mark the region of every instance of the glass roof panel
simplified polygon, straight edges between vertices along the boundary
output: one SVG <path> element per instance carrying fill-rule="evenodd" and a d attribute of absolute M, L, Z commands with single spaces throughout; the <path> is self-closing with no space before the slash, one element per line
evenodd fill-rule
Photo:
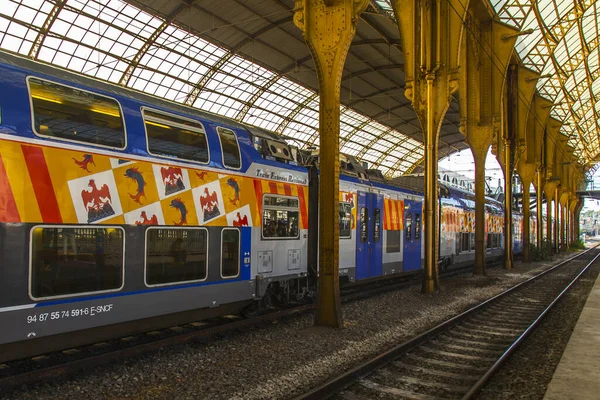
<path fill-rule="evenodd" d="M 0 9 L 0 49 L 17 53 L 80 73 L 123 85 L 153 95 L 246 122 L 284 135 L 290 142 L 305 148 L 319 143 L 318 128 L 318 94 L 268 70 L 159 17 L 151 15 L 122 0 L 68 0 L 64 3 L 53 0 L 5 0 Z M 341 106 L 341 146 L 344 151 L 381 165 L 384 173 L 396 174 L 401 173 L 419 159 L 415 154 L 422 154 L 422 144 L 345 106 Z M 392 9 L 388 1 L 381 0 L 375 3 L 391 17 Z M 47 23 L 49 27 L 47 33 L 41 30 Z M 54 12 L 56 20 L 49 19 Z"/>
<path fill-rule="evenodd" d="M 515 47 L 525 66 L 538 71 L 544 76 L 550 74 L 550 79 L 545 78 L 538 80 L 537 88 L 542 95 L 555 102 L 550 114 L 565 123 L 561 129 L 564 134 L 571 135 L 570 141 L 582 150 L 584 145 L 595 149 L 590 153 L 598 153 L 598 114 L 595 106 L 598 100 L 598 88 L 591 84 L 595 79 L 598 61 L 595 50 L 598 46 L 599 27 L 597 2 L 593 0 L 580 1 L 576 0 L 493 0 L 492 3 L 501 20 L 523 30 L 530 28 L 535 29 L 532 34 L 520 36 Z M 589 142 L 585 145 L 580 138 L 585 137 Z M 587 151 L 582 151 L 582 157 L 586 157 Z M 586 158 L 583 162 L 593 162 Z"/>

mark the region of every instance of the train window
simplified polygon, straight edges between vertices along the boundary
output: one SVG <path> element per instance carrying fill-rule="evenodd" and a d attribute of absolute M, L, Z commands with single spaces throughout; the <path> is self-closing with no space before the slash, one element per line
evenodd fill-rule
<path fill-rule="evenodd" d="M 420 240 L 421 222 L 421 217 L 419 213 L 415 214 L 415 240 Z"/>
<path fill-rule="evenodd" d="M 263 198 L 262 235 L 262 239 L 299 239 L 299 199 L 296 197 L 290 197 L 274 195 L 265 195 Z"/>
<path fill-rule="evenodd" d="M 455 236 L 455 253 L 457 254 L 461 252 L 461 233 L 456 233 Z"/>
<path fill-rule="evenodd" d="M 54 297 L 64 297 L 87 293 L 114 291 L 120 290 L 123 285 L 123 270 L 124 234 L 121 228 L 108 227 L 104 228 L 90 227 L 77 227 L 36 227 L 31 230 L 30 267 L 30 294 L 33 299 L 40 299 Z"/>
<path fill-rule="evenodd" d="M 120 105 L 116 100 L 103 96 L 67 86 L 35 78 L 30 76 L 27 80 L 29 89 L 33 119 L 33 130 L 37 135 L 47 137 L 121 149 L 125 149 L 125 130 Z"/>
<path fill-rule="evenodd" d="M 224 278 L 233 278 L 238 276 L 240 271 L 239 265 L 240 261 L 240 231 L 237 229 L 232 229 L 224 228 L 221 233 L 221 276 Z"/>
<path fill-rule="evenodd" d="M 406 213 L 405 222 L 405 239 L 407 240 L 411 240 L 412 238 L 412 213 L 408 212 L 410 213 Z"/>
<path fill-rule="evenodd" d="M 461 233 L 461 250 L 462 252 L 469 251 L 470 249 L 470 234 L 468 233 Z"/>
<path fill-rule="evenodd" d="M 374 229 L 373 236 L 374 242 L 379 242 L 381 238 L 381 223 L 380 210 L 381 209 L 377 208 L 374 211 Z"/>
<path fill-rule="evenodd" d="M 493 234 L 489 233 L 487 235 L 487 244 L 486 248 L 489 249 L 491 249 L 493 246 Z"/>
<path fill-rule="evenodd" d="M 344 239 L 351 238 L 352 222 L 352 206 L 350 203 L 340 202 L 339 205 L 339 238 Z"/>
<path fill-rule="evenodd" d="M 149 228 L 146 232 L 145 282 L 148 286 L 205 280 L 207 276 L 208 233 L 206 229 L 200 228 L 194 229 L 164 228 Z"/>
<path fill-rule="evenodd" d="M 386 253 L 397 253 L 401 251 L 401 231 L 397 230 L 386 230 Z"/>
<path fill-rule="evenodd" d="M 223 164 L 226 167 L 237 169 L 241 169 L 241 157 L 238 140 L 235 132 L 230 129 L 225 128 L 221 127 L 216 127 L 222 148 Z"/>
<path fill-rule="evenodd" d="M 209 151 L 205 129 L 201 123 L 176 116 L 152 110 L 142 109 L 148 144 L 148 151 L 150 154 L 205 163 L 209 163 Z"/>
<path fill-rule="evenodd" d="M 360 242 L 363 243 L 367 242 L 368 236 L 368 209 L 364 207 L 362 207 L 360 211 Z"/>
<path fill-rule="evenodd" d="M 474 251 L 475 249 L 475 233 L 470 233 L 470 250 Z"/>

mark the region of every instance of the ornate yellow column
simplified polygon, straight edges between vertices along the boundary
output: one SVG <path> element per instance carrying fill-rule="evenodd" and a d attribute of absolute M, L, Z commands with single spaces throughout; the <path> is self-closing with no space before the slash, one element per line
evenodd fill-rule
<path fill-rule="evenodd" d="M 460 71 L 460 99 L 461 131 L 466 138 L 473 155 L 475 166 L 475 274 L 485 274 L 486 235 L 485 228 L 485 164 L 488 151 L 494 138 L 500 135 L 501 120 L 503 116 L 502 101 L 507 70 L 519 30 L 496 21 L 490 10 L 476 3 L 470 10 L 468 22 L 470 26 L 470 34 L 465 35 L 461 48 Z"/>
<path fill-rule="evenodd" d="M 569 232 L 570 238 L 570 244 L 571 244 L 576 240 L 575 233 L 575 212 L 577 208 L 578 204 L 580 200 L 577 197 L 575 193 L 573 193 L 571 197 L 570 208 L 570 228 Z"/>
<path fill-rule="evenodd" d="M 560 230 L 560 234 L 561 250 L 565 252 L 568 247 L 568 241 L 567 237 L 568 227 L 568 203 L 569 193 L 563 188 L 560 199 L 561 215 Z"/>
<path fill-rule="evenodd" d="M 565 156 L 567 153 L 568 142 L 569 138 L 559 132 L 562 122 L 550 117 L 549 126 L 549 132 L 552 132 L 555 139 L 550 142 L 555 144 L 555 149 L 551 158 L 553 160 L 552 167 L 552 178 L 556 186 L 554 198 L 555 204 L 555 247 L 557 252 L 564 250 L 562 238 L 563 224 L 562 203 L 562 196 L 566 186 L 565 169 L 564 164 L 566 160 Z"/>
<path fill-rule="evenodd" d="M 503 170 L 504 182 L 504 267 L 509 270 L 513 268 L 513 224 L 512 220 L 513 202 L 513 193 L 512 182 L 514 167 L 514 140 L 516 129 L 516 113 L 514 108 L 518 82 L 517 69 L 517 65 L 511 64 L 507 72 L 508 73 L 507 82 L 503 90 L 501 129 L 501 135 L 497 135 L 492 142 L 492 152 L 496 157 Z"/>
<path fill-rule="evenodd" d="M 531 256 L 529 247 L 530 241 L 530 187 L 535 175 L 537 167 L 535 158 L 536 150 L 535 141 L 530 140 L 534 130 L 532 124 L 533 118 L 529 118 L 530 110 L 534 111 L 533 98 L 535 93 L 537 81 L 540 76 L 537 72 L 528 69 L 521 66 L 516 66 L 517 84 L 516 96 L 511 100 L 513 103 L 512 107 L 516 120 L 516 138 L 517 142 L 515 158 L 517 171 L 523 184 L 523 232 L 522 236 L 523 252 L 523 258 L 525 262 L 531 262 Z"/>
<path fill-rule="evenodd" d="M 520 177 L 523 186 L 522 199 L 523 227 L 522 237 L 523 253 L 523 262 L 531 262 L 531 254 L 530 250 L 531 236 L 531 222 L 530 199 L 530 191 L 531 185 L 536 173 L 534 164 L 524 163 L 517 165 L 517 171 Z"/>
<path fill-rule="evenodd" d="M 552 197 L 548 197 L 548 195 L 546 195 L 546 215 L 547 219 L 546 226 L 546 237 L 549 242 L 552 243 Z"/>
<path fill-rule="evenodd" d="M 355 33 L 359 16 L 368 4 L 368 0 L 295 0 L 294 23 L 302 32 L 314 60 L 319 80 L 320 104 L 319 130 L 320 134 L 320 154 L 319 261 L 318 300 L 315 321 L 315 325 L 339 328 L 343 326 L 341 310 L 339 284 L 339 140 L 340 118 L 340 89 L 343 69 L 350 45 Z"/>
<path fill-rule="evenodd" d="M 572 246 L 571 245 L 571 236 L 569 232 L 571 231 L 571 195 L 567 200 L 567 204 L 565 207 L 565 246 L 567 249 Z"/>
<path fill-rule="evenodd" d="M 559 189 L 558 186 L 555 190 L 554 202 L 555 208 L 555 223 L 554 228 L 555 232 L 554 236 L 555 244 L 555 252 L 557 253 L 561 250 L 560 243 L 560 227 L 561 221 L 560 214 Z"/>
<path fill-rule="evenodd" d="M 574 233 L 575 235 L 575 239 L 579 239 L 580 235 L 580 216 L 582 208 L 583 208 L 585 199 L 581 197 L 578 202 L 575 210 L 574 217 L 575 229 Z"/>
<path fill-rule="evenodd" d="M 422 126 L 425 147 L 424 234 L 425 261 L 422 292 L 431 293 L 439 286 L 437 265 L 439 248 L 438 244 L 437 177 L 439 132 L 444 117 L 452 99 L 452 95 L 458 88 L 458 79 L 457 75 L 460 38 L 464 28 L 463 21 L 465 17 L 467 0 L 430 1 L 426 0 L 391 0 L 400 32 L 404 59 L 405 87 L 405 96 L 412 104 Z"/>
<path fill-rule="evenodd" d="M 530 241 L 531 219 L 530 204 L 530 188 L 535 172 L 534 167 L 530 164 L 528 164 L 530 170 L 525 170 L 525 168 L 518 169 L 523 187 L 522 197 L 523 215 L 523 232 L 522 236 L 523 252 L 523 262 L 531 262 Z"/>
<path fill-rule="evenodd" d="M 557 241 L 557 229 L 556 229 L 558 218 L 558 200 L 557 187 L 560 181 L 560 172 L 559 168 L 560 162 L 555 160 L 559 147 L 561 152 L 564 145 L 559 143 L 559 138 L 565 136 L 559 133 L 563 122 L 549 116 L 546 127 L 546 137 L 545 152 L 546 178 L 544 187 L 544 191 L 547 201 L 547 235 L 553 248 L 558 252 Z M 554 207 L 552 207 L 552 201 L 554 201 Z"/>
<path fill-rule="evenodd" d="M 511 148 L 510 141 L 507 136 L 504 140 L 504 177 L 505 181 L 504 183 L 505 191 L 504 206 L 505 210 L 504 215 L 504 236 L 505 246 L 504 261 L 505 269 L 509 270 L 513 268 L 513 240 L 512 231 L 513 227 L 512 218 L 513 197 L 512 184 L 512 173 L 513 169 L 511 157 Z"/>
<path fill-rule="evenodd" d="M 542 179 L 543 171 L 540 167 L 536 174 L 537 185 L 536 183 L 536 210 L 537 222 L 536 229 L 537 227 L 536 238 L 536 245 L 540 251 L 543 237 L 543 225 L 542 221 L 543 215 L 542 211 L 543 193 L 543 186 Z"/>
<path fill-rule="evenodd" d="M 533 105 L 530 110 L 528 119 L 527 142 L 528 153 L 533 150 L 529 157 L 533 156 L 533 160 L 537 167 L 537 177 L 534 185 L 536 190 L 537 206 L 536 246 L 540 249 L 543 241 L 543 232 L 544 234 L 542 219 L 543 215 L 542 211 L 543 195 L 546 178 L 546 171 L 547 159 L 545 150 L 547 146 L 547 123 L 553 103 L 536 93 L 533 100 Z"/>

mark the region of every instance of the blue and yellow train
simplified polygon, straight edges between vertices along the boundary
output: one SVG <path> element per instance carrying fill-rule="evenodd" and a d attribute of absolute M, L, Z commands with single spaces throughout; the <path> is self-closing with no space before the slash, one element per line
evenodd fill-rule
<path fill-rule="evenodd" d="M 204 112 L 5 53 L 0 53 L 0 326 L 0 362 L 115 337 L 244 310 L 252 312 L 263 302 L 298 300 L 314 293 L 316 266 L 316 227 L 318 179 L 314 158 L 289 145 L 276 135 Z M 366 170 L 351 157 L 343 157 L 340 184 L 340 276 L 347 282 L 420 271 L 422 267 L 422 193 L 416 189 L 383 179 L 378 171 Z M 444 266 L 472 262 L 474 252 L 474 203 L 471 195 L 458 189 L 448 189 L 442 200 L 440 255 Z M 490 200 L 488 207 L 488 256 L 497 258 L 502 252 L 502 205 Z"/>

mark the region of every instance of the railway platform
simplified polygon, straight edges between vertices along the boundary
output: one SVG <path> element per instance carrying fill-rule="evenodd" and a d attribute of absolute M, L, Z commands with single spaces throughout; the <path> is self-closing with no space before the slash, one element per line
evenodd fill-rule
<path fill-rule="evenodd" d="M 598 277 L 583 309 L 558 366 L 547 389 L 544 400 L 590 400 L 599 398 L 600 388 L 600 277 Z"/>

